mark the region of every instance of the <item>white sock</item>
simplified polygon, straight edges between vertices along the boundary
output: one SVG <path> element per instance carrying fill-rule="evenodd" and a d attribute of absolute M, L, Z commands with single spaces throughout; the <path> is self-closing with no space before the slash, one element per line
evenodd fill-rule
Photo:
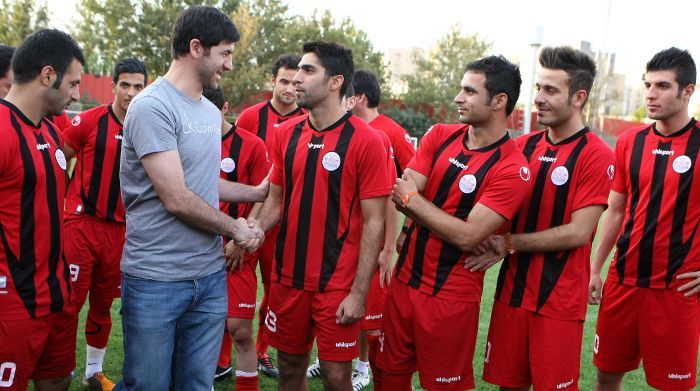
<path fill-rule="evenodd" d="M 102 369 L 105 354 L 106 352 L 106 347 L 100 349 L 87 345 L 86 348 L 86 364 L 85 377 L 88 378 L 92 377 L 96 372 L 102 372 L 103 368 Z"/>
<path fill-rule="evenodd" d="M 364 376 L 368 376 L 369 372 L 369 363 L 358 359 L 356 366 L 356 370 Z"/>
<path fill-rule="evenodd" d="M 236 370 L 235 372 L 235 376 L 238 377 L 256 377 L 258 376 L 258 372 L 257 371 L 253 372 L 247 372 Z"/>

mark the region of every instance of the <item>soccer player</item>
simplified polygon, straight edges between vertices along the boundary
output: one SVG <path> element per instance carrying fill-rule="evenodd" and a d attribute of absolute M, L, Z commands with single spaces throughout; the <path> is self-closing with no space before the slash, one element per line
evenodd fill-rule
<path fill-rule="evenodd" d="M 234 45 L 239 39 L 239 32 L 229 17 L 216 8 L 208 6 L 193 6 L 181 12 L 175 23 L 172 41 L 173 60 L 167 73 L 155 81 L 132 100 L 124 125 L 120 175 L 127 227 L 121 264 L 122 314 L 124 345 L 123 380 L 114 388 L 121 390 L 164 390 L 171 386 L 176 390 L 211 390 L 221 343 L 221 330 L 226 318 L 227 304 L 222 235 L 232 238 L 248 251 L 255 251 L 263 238 L 262 231 L 241 218 L 234 219 L 219 210 L 219 200 L 234 202 L 264 198 L 265 191 L 228 182 L 220 178 L 221 112 L 201 95 L 204 87 L 217 88 L 223 72 L 231 70 Z"/>
<path fill-rule="evenodd" d="M 46 120 L 44 116 L 61 114 L 69 104 L 79 99 L 79 85 L 84 61 L 82 50 L 69 35 L 54 29 L 42 29 L 28 36 L 16 50 L 12 63 L 14 80 L 5 100 L 0 100 L 0 231 L 2 250 L 0 256 L 0 383 L 3 390 L 26 390 L 30 379 L 34 379 L 35 390 L 67 390 L 71 379 L 70 374 L 75 365 L 75 343 L 65 328 L 57 327 L 69 302 L 70 286 L 68 266 L 63 256 L 63 206 L 67 162 L 62 147 L 63 141 L 56 127 Z"/>
<path fill-rule="evenodd" d="M 547 128 L 520 137 L 514 142 L 527 159 L 534 184 L 531 197 L 524 202 L 512 224 L 510 233 L 489 238 L 493 250 L 488 254 L 468 260 L 466 266 L 472 270 L 484 270 L 505 256 L 498 280 L 487 341 L 483 379 L 504 389 L 528 389 L 532 385 L 535 390 L 578 389 L 582 338 L 587 304 L 587 283 L 590 271 L 591 242 L 599 219 L 606 205 L 614 173 L 614 158 L 611 148 L 583 124 L 581 114 L 589 95 L 596 72 L 595 62 L 583 52 L 567 47 L 546 47 L 540 52 L 539 61 L 541 67 L 536 85 L 538 92 L 535 98 L 539 122 Z"/>
<path fill-rule="evenodd" d="M 700 242 L 697 231 L 700 221 L 700 209 L 696 205 L 700 195 L 700 160 L 697 153 L 700 148 L 700 126 L 688 114 L 688 103 L 695 89 L 697 67 L 690 54 L 684 50 L 671 48 L 658 52 L 647 64 L 643 79 L 646 87 L 646 105 L 652 124 L 630 129 L 620 136 L 615 147 L 617 170 L 608 202 L 609 207 L 604 215 L 591 271 L 589 303 L 601 305 L 598 316 L 594 350 L 594 363 L 598 369 L 596 388 L 600 390 L 619 390 L 625 373 L 638 367 L 643 359 L 647 383 L 654 388 L 669 390 L 688 390 L 695 389 L 700 325 Z M 601 291 L 601 270 L 614 244 L 618 248 Z"/>
<path fill-rule="evenodd" d="M 417 369 L 422 387 L 429 390 L 462 390 L 474 387 L 472 362 L 478 326 L 479 308 L 484 276 L 482 271 L 472 272 L 461 267 L 468 253 L 473 251 L 491 234 L 498 230 L 504 230 L 530 191 L 530 176 L 526 161 L 506 131 L 506 118 L 512 111 L 519 95 L 521 80 L 519 68 L 502 57 L 490 56 L 467 65 L 459 93 L 454 100 L 459 112 L 461 124 L 436 124 L 424 136 L 415 158 L 409 164 L 403 178 L 397 180 L 391 196 L 399 209 L 413 220 L 396 265 L 396 273 L 386 301 L 380 346 L 374 380 L 375 390 L 410 390 L 412 373 Z"/>
<path fill-rule="evenodd" d="M 0 99 L 4 99 L 11 87 L 14 75 L 11 66 L 11 61 L 15 48 L 11 46 L 4 45 L 0 45 Z"/>
<path fill-rule="evenodd" d="M 147 71 L 144 63 L 135 59 L 125 59 L 116 64 L 113 74 L 114 101 L 110 104 L 99 106 L 76 115 L 68 128 L 63 129 L 65 155 L 68 160 L 75 155 L 77 160 L 65 203 L 65 255 L 70 268 L 73 290 L 71 307 L 72 321 L 64 326 L 73 328 L 73 336 L 77 334 L 78 316 L 89 292 L 89 308 L 85 324 L 86 352 L 86 369 L 82 384 L 111 390 L 115 385 L 101 371 L 112 325 L 110 311 L 113 299 L 120 296 L 119 286 L 121 280 L 120 265 L 125 233 L 125 212 L 121 197 L 119 170 L 123 133 L 122 126 L 130 101 L 147 85 Z"/>
<path fill-rule="evenodd" d="M 236 390 L 258 390 L 257 357 L 253 341 L 252 320 L 255 314 L 257 287 L 257 279 L 256 270 L 258 253 L 246 254 L 243 249 L 230 240 L 227 244 L 227 258 L 230 262 L 227 268 L 228 314 L 226 330 L 230 337 L 222 342 L 230 346 L 222 346 L 222 352 L 226 349 L 230 352 L 231 337 L 236 348 Z M 262 182 L 268 174 L 270 167 L 264 142 L 253 134 L 225 120 L 224 115 L 228 109 L 228 104 L 225 100 L 223 91 L 220 87 L 216 89 L 205 89 L 202 95 L 213 103 L 221 112 L 221 154 L 220 177 L 226 180 L 246 184 L 256 185 Z M 241 217 L 246 218 L 255 216 L 263 204 L 220 202 L 220 210 L 233 218 Z"/>
<path fill-rule="evenodd" d="M 271 149 L 273 137 L 281 123 L 287 120 L 301 116 L 306 113 L 297 105 L 292 79 L 298 68 L 300 57 L 292 54 L 283 54 L 277 58 L 271 67 L 271 76 L 272 96 L 270 100 L 259 103 L 244 110 L 237 119 L 236 125 L 255 134 L 264 141 L 268 150 Z M 263 297 L 259 307 L 258 328 L 256 340 L 256 350 L 258 358 L 258 369 L 268 376 L 273 377 L 279 377 L 279 371 L 273 364 L 268 354 L 268 345 L 263 337 L 265 316 L 267 312 L 269 297 L 270 277 L 279 225 L 266 232 L 266 239 L 259 253 L 259 264 L 263 285 Z M 220 360 L 219 365 L 225 364 Z"/>
<path fill-rule="evenodd" d="M 281 220 L 276 248 L 265 334 L 269 344 L 279 350 L 280 390 L 297 390 L 305 387 L 309 354 L 315 336 L 317 341 L 322 381 L 326 389 L 351 390 L 351 360 L 357 356 L 357 341 L 359 334 L 359 321 L 364 314 L 366 296 L 381 246 L 386 201 L 390 190 L 387 181 L 387 153 L 377 132 L 346 110 L 343 97 L 350 85 L 354 69 L 351 51 L 334 43 L 311 42 L 305 44 L 298 71 L 293 77 L 298 105 L 309 110 L 309 115 L 283 122 L 269 152 L 273 163 L 270 179 L 270 192 L 258 216 L 262 228 L 267 230 Z"/>

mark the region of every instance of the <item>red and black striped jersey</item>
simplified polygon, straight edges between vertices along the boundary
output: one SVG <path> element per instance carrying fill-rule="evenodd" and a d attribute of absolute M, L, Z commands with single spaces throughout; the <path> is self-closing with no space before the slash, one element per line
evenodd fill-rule
<path fill-rule="evenodd" d="M 621 284 L 658 289 L 675 288 L 684 283 L 675 279 L 676 275 L 700 270 L 700 242 L 696 236 L 700 222 L 700 209 L 697 204 L 700 199 L 700 172 L 698 154 L 700 147 L 700 128 L 693 118 L 684 128 L 669 136 L 664 136 L 656 130 L 655 125 L 649 125 L 628 130 L 618 138 L 615 150 L 618 172 L 611 189 L 627 196 L 626 214 L 617 244 L 617 251 L 609 272 L 609 278 L 617 278 Z"/>
<path fill-rule="evenodd" d="M 111 104 L 96 107 L 76 115 L 68 128 L 63 129 L 63 136 L 67 144 L 76 151 L 77 160 L 66 199 L 66 220 L 81 218 L 85 215 L 92 215 L 108 221 L 125 222 L 125 210 L 121 197 L 119 172 L 123 134 L 123 126 L 113 111 Z"/>
<path fill-rule="evenodd" d="M 240 115 L 236 121 L 236 125 L 256 135 L 264 141 L 268 150 L 271 149 L 273 136 L 280 124 L 287 120 L 301 116 L 305 114 L 304 110 L 299 107 L 291 112 L 283 115 L 276 111 L 271 102 L 268 100 L 257 104 L 245 109 Z"/>
<path fill-rule="evenodd" d="M 69 296 L 70 287 L 69 270 L 62 251 L 63 199 L 65 194 L 66 168 L 67 163 L 62 148 L 62 140 L 55 126 L 44 118 L 37 127 L 17 107 L 6 101 L 0 100 L 0 189 L 0 236 L 2 248 L 0 252 L 0 320 L 15 320 L 39 317 L 61 311 Z"/>
<path fill-rule="evenodd" d="M 68 128 L 71 124 L 71 122 L 66 113 L 64 112 L 63 114 L 59 115 L 49 115 L 45 117 L 48 121 L 54 124 L 58 130 L 62 132 L 64 129 Z"/>
<path fill-rule="evenodd" d="M 222 137 L 221 152 L 220 177 L 229 181 L 252 185 L 259 185 L 267 175 L 271 165 L 268 160 L 266 148 L 262 140 L 253 134 L 233 124 L 233 127 Z M 247 218 L 254 203 L 238 203 L 220 202 L 220 210 L 235 219 L 240 217 Z"/>
<path fill-rule="evenodd" d="M 545 130 L 522 136 L 515 140 L 518 149 L 522 151 L 528 161 L 533 178 L 533 189 L 530 197 L 523 204 L 511 226 L 511 233 L 528 233 L 541 231 L 570 223 L 572 213 L 586 207 L 600 205 L 606 207 L 615 169 L 613 152 L 607 144 L 589 130 L 585 128 L 570 137 L 555 144 L 551 142 Z M 585 246 L 561 252 L 535 253 L 522 252 L 505 258 L 501 266 L 495 296 L 497 300 L 553 318 L 565 320 L 585 320 L 590 272 L 590 259 L 592 236 Z"/>
<path fill-rule="evenodd" d="M 370 122 L 370 126 L 382 131 L 388 136 L 394 152 L 397 175 L 401 176 L 409 163 L 416 153 L 412 140 L 406 130 L 390 118 L 382 114 L 378 114 L 380 115 Z"/>
<path fill-rule="evenodd" d="M 350 290 L 356 273 L 363 226 L 363 219 L 360 200 L 387 196 L 390 192 L 387 173 L 388 155 L 378 132 L 356 116 L 348 113 L 334 124 L 322 130 L 315 129 L 306 116 L 285 122 L 280 128 L 270 153 L 273 164 L 270 181 L 283 188 L 283 203 L 279 233 L 276 246 L 273 278 L 286 286 L 312 291 Z"/>
<path fill-rule="evenodd" d="M 423 138 L 415 157 L 407 167 L 427 177 L 422 196 L 447 213 L 465 221 L 475 204 L 479 203 L 491 209 L 508 220 L 512 218 L 530 192 L 531 186 L 530 175 L 526 160 L 507 134 L 493 145 L 471 151 L 467 146 L 469 125 L 457 124 L 435 124 Z M 477 302 L 481 299 L 484 272 L 472 272 L 462 267 L 467 254 L 436 236 L 427 228 L 414 223 L 410 226 L 396 266 L 396 278 L 414 288 L 427 294 L 453 300 Z M 499 230 L 507 230 L 509 223 Z"/>

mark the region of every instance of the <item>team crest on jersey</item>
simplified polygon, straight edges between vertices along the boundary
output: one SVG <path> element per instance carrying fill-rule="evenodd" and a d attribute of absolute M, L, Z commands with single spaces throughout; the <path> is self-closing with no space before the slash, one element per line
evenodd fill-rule
<path fill-rule="evenodd" d="M 563 185 L 567 182 L 569 178 L 569 174 L 567 168 L 563 166 L 560 166 L 555 168 L 552 172 L 551 176 L 551 180 L 555 185 L 559 186 Z"/>
<path fill-rule="evenodd" d="M 521 179 L 525 181 L 529 181 L 531 178 L 531 173 L 528 167 L 522 166 L 521 167 L 519 171 L 519 172 Z"/>
<path fill-rule="evenodd" d="M 67 167 L 67 163 L 66 158 L 64 153 L 61 149 L 57 149 L 55 153 L 55 158 L 59 166 L 65 171 Z"/>
<path fill-rule="evenodd" d="M 672 164 L 673 170 L 677 173 L 681 174 L 685 173 L 689 171 L 692 165 L 692 161 L 689 157 L 685 155 L 681 155 L 674 159 L 673 163 Z"/>
<path fill-rule="evenodd" d="M 607 170 L 607 174 L 610 180 L 613 180 L 615 172 L 615 166 L 611 164 L 609 166 Z"/>
<path fill-rule="evenodd" d="M 412 143 L 411 137 L 407 134 L 406 133 L 404 137 L 405 139 L 408 143 Z"/>
<path fill-rule="evenodd" d="M 236 165 L 235 161 L 231 158 L 227 157 L 221 160 L 220 166 L 221 170 L 226 173 L 230 173 L 234 171 L 236 167 Z"/>
<path fill-rule="evenodd" d="M 81 122 L 81 117 L 79 115 L 75 115 L 77 116 L 74 116 L 71 122 L 72 126 L 78 126 Z"/>
<path fill-rule="evenodd" d="M 322 163 L 323 167 L 327 170 L 332 172 L 339 168 L 341 161 L 340 156 L 335 152 L 328 152 L 323 156 Z"/>
<path fill-rule="evenodd" d="M 466 174 L 460 179 L 459 183 L 459 187 L 462 192 L 466 194 L 468 194 L 472 193 L 476 189 L 477 181 L 475 176 L 471 174 Z"/>

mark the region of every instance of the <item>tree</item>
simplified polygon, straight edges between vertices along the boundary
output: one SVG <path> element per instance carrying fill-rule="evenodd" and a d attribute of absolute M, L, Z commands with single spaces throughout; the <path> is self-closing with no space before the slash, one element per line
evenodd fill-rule
<path fill-rule="evenodd" d="M 1 4 L 3 12 L 0 15 L 0 43 L 8 45 L 17 46 L 30 34 L 39 29 L 47 27 L 49 20 L 47 6 L 45 2 L 39 3 L 32 0 L 2 0 Z"/>
<path fill-rule="evenodd" d="M 459 26 L 455 25 L 438 41 L 436 46 L 426 54 L 417 51 L 412 54 L 417 68 L 414 73 L 404 76 L 403 80 L 406 86 L 406 92 L 399 96 L 407 105 L 417 111 L 428 111 L 428 116 L 434 121 L 446 121 L 455 120 L 457 116 L 454 107 L 453 98 L 457 94 L 461 80 L 464 74 L 464 68 L 467 64 L 484 56 L 491 44 L 482 40 L 477 34 L 463 34 Z"/>
<path fill-rule="evenodd" d="M 647 116 L 647 110 L 645 106 L 640 106 L 634 111 L 633 115 L 633 119 L 638 122 L 643 122 L 644 120 Z"/>

